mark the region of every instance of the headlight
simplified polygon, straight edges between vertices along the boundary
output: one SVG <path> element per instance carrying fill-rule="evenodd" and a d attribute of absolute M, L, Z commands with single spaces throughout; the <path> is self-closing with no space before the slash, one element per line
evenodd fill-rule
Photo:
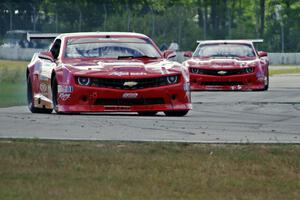
<path fill-rule="evenodd" d="M 191 68 L 191 72 L 194 73 L 198 74 L 199 73 L 199 69 L 195 68 Z"/>
<path fill-rule="evenodd" d="M 177 83 L 178 79 L 178 76 L 176 75 L 174 76 L 169 76 L 167 77 L 167 81 L 169 84 L 173 84 Z"/>
<path fill-rule="evenodd" d="M 90 83 L 90 78 L 84 77 L 78 77 L 77 80 L 79 85 L 88 86 Z"/>

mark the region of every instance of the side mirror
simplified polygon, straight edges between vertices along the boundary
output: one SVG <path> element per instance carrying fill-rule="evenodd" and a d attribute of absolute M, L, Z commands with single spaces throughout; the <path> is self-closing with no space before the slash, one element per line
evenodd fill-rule
<path fill-rule="evenodd" d="M 186 57 L 191 58 L 193 53 L 190 51 L 186 51 L 188 52 L 184 52 L 184 57 Z"/>
<path fill-rule="evenodd" d="M 268 53 L 263 51 L 258 51 L 259 58 L 260 57 L 267 57 L 268 55 Z"/>
<path fill-rule="evenodd" d="M 176 53 L 172 50 L 165 50 L 163 53 L 163 57 L 167 59 L 168 59 L 176 57 Z"/>
<path fill-rule="evenodd" d="M 51 52 L 49 51 L 43 51 L 45 52 L 40 52 L 38 56 L 39 58 L 48 60 L 52 62 L 54 62 L 54 58 Z"/>

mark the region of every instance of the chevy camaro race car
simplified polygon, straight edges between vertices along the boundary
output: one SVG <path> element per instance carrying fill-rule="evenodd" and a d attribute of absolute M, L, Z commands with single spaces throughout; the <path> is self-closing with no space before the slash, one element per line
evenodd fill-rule
<path fill-rule="evenodd" d="M 111 32 L 103 33 L 95 32 L 93 33 L 77 33 L 61 34 L 56 37 L 48 51 L 43 52 L 34 55 L 27 69 L 28 101 L 28 106 L 31 112 L 36 113 L 51 113 L 53 109 L 58 113 L 103 112 L 137 112 L 141 115 L 154 115 L 161 110 L 168 116 L 185 116 L 192 107 L 190 98 L 189 79 L 189 74 L 188 69 L 183 67 L 180 63 L 167 60 L 175 53 L 169 50 L 162 53 L 150 38 L 142 34 L 132 33 L 119 33 Z M 29 35 L 29 38 L 47 38 L 47 36 Z"/>
<path fill-rule="evenodd" d="M 257 52 L 252 42 L 262 42 L 262 40 L 213 40 L 211 41 L 199 41 L 199 44 L 194 53 L 190 52 L 185 52 L 185 57 L 189 57 L 191 58 L 184 62 L 184 66 L 188 67 L 190 72 L 190 80 L 191 90 L 267 90 L 269 85 L 269 73 L 268 68 L 269 64 L 266 52 Z"/>

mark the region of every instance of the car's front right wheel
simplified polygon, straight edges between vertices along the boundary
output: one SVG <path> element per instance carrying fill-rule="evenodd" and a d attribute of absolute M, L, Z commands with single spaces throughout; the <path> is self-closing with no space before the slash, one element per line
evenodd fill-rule
<path fill-rule="evenodd" d="M 51 81 L 52 97 L 53 108 L 57 114 L 58 112 L 59 114 L 58 107 L 58 86 L 57 81 L 55 76 L 54 76 Z"/>
<path fill-rule="evenodd" d="M 166 116 L 175 116 L 173 117 L 178 116 L 176 117 L 184 116 L 190 111 L 188 110 L 181 110 L 179 111 L 166 111 L 164 112 Z"/>
<path fill-rule="evenodd" d="M 157 111 L 142 111 L 137 113 L 141 116 L 155 116 L 157 113 Z"/>

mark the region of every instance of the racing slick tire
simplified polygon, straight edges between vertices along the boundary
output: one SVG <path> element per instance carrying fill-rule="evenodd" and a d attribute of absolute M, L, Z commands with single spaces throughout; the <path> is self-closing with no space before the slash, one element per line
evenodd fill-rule
<path fill-rule="evenodd" d="M 58 100 L 57 94 L 58 96 L 58 86 L 57 81 L 55 76 L 54 76 L 51 81 L 52 98 L 53 108 L 57 114 L 61 114 L 62 113 L 58 111 L 58 109 L 57 104 L 58 106 L 58 102 L 57 98 Z"/>
<path fill-rule="evenodd" d="M 190 111 L 188 110 L 181 110 L 179 111 L 166 111 L 164 112 L 166 116 L 178 116 L 176 117 L 184 116 Z"/>
<path fill-rule="evenodd" d="M 29 110 L 33 113 L 43 113 L 48 114 L 52 113 L 53 109 L 40 108 L 36 108 L 34 105 L 34 102 L 32 88 L 32 82 L 30 77 L 28 77 L 27 80 L 27 101 Z"/>
<path fill-rule="evenodd" d="M 143 112 L 139 112 L 137 113 L 141 116 L 154 116 L 159 112 L 155 111 L 144 111 Z"/>
<path fill-rule="evenodd" d="M 267 83 L 264 88 L 264 91 L 267 91 L 269 88 L 269 76 L 267 79 Z"/>

